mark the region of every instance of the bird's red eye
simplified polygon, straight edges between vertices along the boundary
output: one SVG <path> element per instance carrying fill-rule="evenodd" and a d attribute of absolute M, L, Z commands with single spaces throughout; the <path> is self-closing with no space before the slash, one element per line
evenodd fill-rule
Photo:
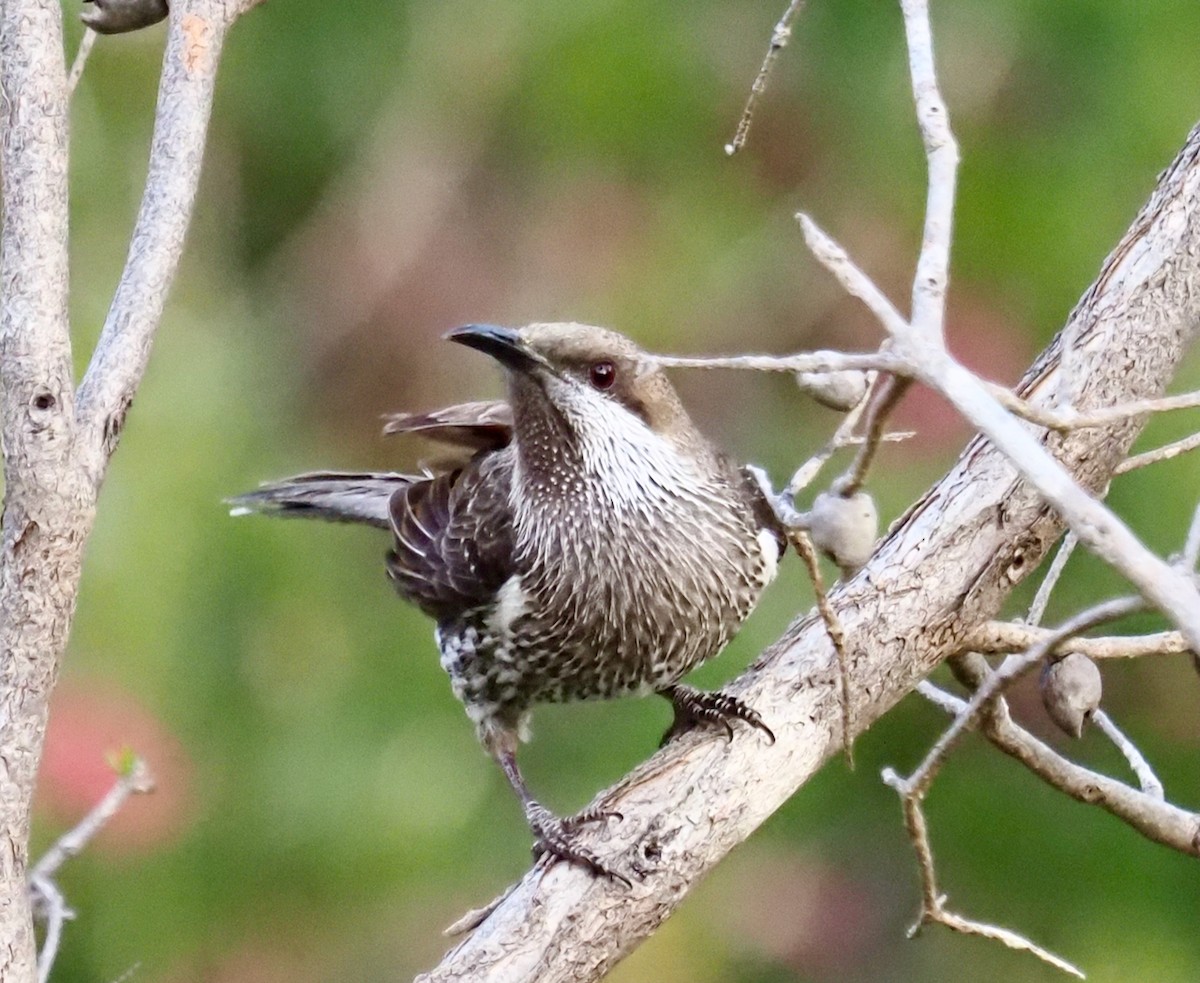
<path fill-rule="evenodd" d="M 589 371 L 589 380 L 593 387 L 599 390 L 606 390 L 612 387 L 616 378 L 616 370 L 614 364 L 606 360 L 597 362 L 591 365 Z"/>

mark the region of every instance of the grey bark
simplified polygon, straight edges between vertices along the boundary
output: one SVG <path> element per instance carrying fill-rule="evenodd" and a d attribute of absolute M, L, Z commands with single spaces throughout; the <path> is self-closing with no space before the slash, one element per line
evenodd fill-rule
<path fill-rule="evenodd" d="M 0 981 L 36 979 L 36 960 L 27 882 L 30 805 L 45 732 L 47 704 L 67 641 L 78 588 L 84 545 L 93 525 L 97 495 L 129 405 L 141 377 L 180 253 L 196 189 L 218 55 L 228 25 L 259 0 L 176 0 L 172 6 L 147 187 L 124 274 L 83 386 L 74 393 L 67 308 L 67 93 L 60 0 L 4 0 L 0 5 L 0 158 L 3 229 L 0 235 L 0 380 L 5 484 L 0 581 Z"/>
<path fill-rule="evenodd" d="M 728 744 L 720 737 L 692 735 L 665 748 L 595 801 L 625 818 L 595 836 L 600 855 L 631 858 L 647 873 L 629 889 L 564 864 L 536 865 L 476 930 L 420 981 L 589 981 L 598 979 L 661 924 L 700 878 L 770 815 L 842 747 L 835 656 L 819 619 L 802 616 L 731 688 L 762 713 L 779 739 L 770 747 L 747 732 Z M 1064 527 L 1060 519 L 987 439 L 973 439 L 954 468 L 898 521 L 866 567 L 830 595 L 850 642 L 852 731 L 859 734 L 910 691 L 978 625 L 994 616 L 1014 586 L 1035 568 Z M 1074 339 L 1073 371 L 1083 372 L 1075 390 L 1080 409 L 1160 395 L 1200 326 L 1200 130 L 1198 126 L 1076 308 L 1063 335 Z M 1041 440 L 1085 488 L 1104 489 L 1144 421 L 1132 419 L 1114 426 L 1043 435 Z M 1061 334 L 1028 371 L 1018 391 L 1036 404 L 1051 405 L 1059 388 Z"/>

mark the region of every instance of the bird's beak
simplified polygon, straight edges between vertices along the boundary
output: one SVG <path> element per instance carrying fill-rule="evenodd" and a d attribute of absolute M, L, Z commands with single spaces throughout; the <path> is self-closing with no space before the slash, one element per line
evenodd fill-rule
<path fill-rule="evenodd" d="M 450 331 L 445 338 L 490 355 L 507 368 L 517 371 L 529 371 L 536 368 L 550 368 L 544 357 L 531 349 L 516 330 L 490 324 L 470 324 Z"/>

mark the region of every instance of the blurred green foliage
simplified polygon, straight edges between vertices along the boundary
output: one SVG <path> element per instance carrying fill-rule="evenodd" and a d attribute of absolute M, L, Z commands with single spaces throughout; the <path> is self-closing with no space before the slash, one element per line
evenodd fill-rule
<path fill-rule="evenodd" d="M 892 4 L 812 1 L 779 63 L 743 155 L 722 154 L 783 3 L 476 0 L 273 0 L 243 19 L 228 43 L 194 230 L 146 378 L 101 501 L 53 732 L 34 854 L 85 810 L 110 752 L 130 742 L 129 701 L 145 716 L 142 752 L 160 775 L 156 795 L 137 802 L 61 879 L 78 919 L 68 925 L 55 980 L 290 981 L 398 979 L 433 964 L 446 944 L 438 930 L 509 883 L 527 864 L 528 835 L 509 790 L 480 750 L 438 667 L 429 623 L 392 597 L 382 573 L 383 538 L 358 530 L 227 518 L 221 497 L 305 467 L 412 466 L 423 449 L 379 440 L 379 413 L 498 392 L 491 365 L 438 342 L 445 329 L 469 320 L 581 319 L 610 324 L 661 350 L 694 352 L 873 346 L 877 329 L 806 256 L 791 213 L 809 210 L 903 303 L 919 237 L 925 167 L 912 117 L 898 10 Z M 1200 6 L 1190 0 L 958 3 L 934 5 L 939 64 L 963 154 L 951 312 L 952 343 L 965 359 L 1010 382 L 1056 330 L 1200 113 Z M 894 795 L 877 781 L 881 766 L 911 767 L 945 721 L 914 697 L 861 739 L 853 773 L 836 761 L 727 861 L 656 936 L 613 974 L 614 981 L 1049 980 L 1057 976 L 1027 956 L 933 930 L 905 942 L 918 884 Z M 1087 968 L 1092 980 L 1195 980 L 1200 974 L 1195 863 L 1145 842 L 1110 818 L 1067 801 L 977 742 L 958 752 L 928 801 L 943 886 L 966 913 L 1012 926 Z M 99 42 L 73 103 L 73 314 L 82 368 L 120 270 L 144 175 L 163 28 Z M 668 716 L 659 700 L 541 710 L 525 760 L 531 783 L 555 809 L 572 810 L 651 751 Z M 782 379 L 733 374 L 678 377 L 696 417 L 730 449 L 784 477 L 836 424 Z M 1198 683 L 1183 659 L 1106 669 L 1106 705 L 1152 758 L 1177 801 L 1195 805 Z M 874 486 L 890 520 L 942 471 L 966 437 L 944 407 L 917 395 L 905 412 L 922 437 L 884 451 Z M 1177 549 L 1194 502 L 1198 462 L 1184 458 L 1118 482 L 1112 501 L 1159 550 Z M 696 675 L 710 686 L 735 673 L 812 600 L 794 561 L 728 653 Z M 1121 588 L 1097 562 L 1078 557 L 1051 616 Z M 1092 734 L 1071 753 L 1121 774 L 1118 757 Z M 1028 688 L 1017 689 L 1015 707 L 1042 734 L 1048 726 Z M 1162 440 L 1191 425 L 1169 419 L 1153 425 Z"/>

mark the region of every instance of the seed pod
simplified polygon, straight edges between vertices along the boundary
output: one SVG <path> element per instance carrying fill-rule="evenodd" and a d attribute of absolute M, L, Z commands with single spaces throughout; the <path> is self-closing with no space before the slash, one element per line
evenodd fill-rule
<path fill-rule="evenodd" d="M 1076 652 L 1045 663 L 1040 678 L 1040 689 L 1043 702 L 1048 714 L 1058 727 L 1071 736 L 1079 738 L 1085 723 L 1100 705 L 1102 694 L 1101 674 L 1093 661 L 1081 653 Z"/>
<path fill-rule="evenodd" d="M 159 22 L 166 18 L 169 12 L 167 0 L 84 0 L 84 3 L 94 3 L 94 9 L 81 12 L 81 20 L 85 25 L 100 34 L 114 34 L 131 32 Z"/>
<path fill-rule="evenodd" d="M 828 372 L 800 372 L 795 375 L 798 386 L 818 402 L 828 408 L 844 412 L 854 408 L 866 396 L 867 386 L 866 373 L 856 370 L 841 370 Z"/>
<path fill-rule="evenodd" d="M 866 563 L 872 553 L 878 531 L 878 515 L 874 501 L 867 492 L 861 490 L 846 498 L 834 492 L 822 492 L 816 497 L 809 515 L 809 527 L 813 542 L 847 574 L 853 573 Z"/>

